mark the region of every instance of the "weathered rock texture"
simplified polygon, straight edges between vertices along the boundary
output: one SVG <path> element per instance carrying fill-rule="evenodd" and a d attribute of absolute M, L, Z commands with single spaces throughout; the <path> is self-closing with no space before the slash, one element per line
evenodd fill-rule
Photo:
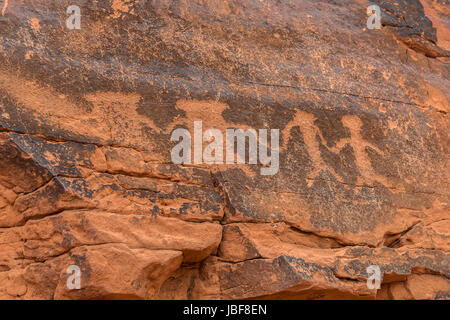
<path fill-rule="evenodd" d="M 382 10 L 382 30 L 366 29 L 368 1 L 358 0 L 101 0 L 2 0 L 0 24 L 0 299 L 81 299 L 92 298 L 181 299 L 229 299 L 252 298 L 302 299 L 450 299 L 449 134 L 450 61 L 449 4 L 447 0 L 375 0 Z M 171 162 L 171 132 L 178 127 L 192 128 L 194 120 L 203 120 L 203 128 L 280 128 L 280 171 L 274 176 L 260 176 L 260 165 L 176 165 Z M 381 290 L 369 290 L 366 285 L 368 265 L 379 265 L 384 275 Z M 69 30 L 66 26 L 68 5 L 81 7 L 81 30 Z M 81 267 L 81 290 L 67 290 L 68 265 Z"/>

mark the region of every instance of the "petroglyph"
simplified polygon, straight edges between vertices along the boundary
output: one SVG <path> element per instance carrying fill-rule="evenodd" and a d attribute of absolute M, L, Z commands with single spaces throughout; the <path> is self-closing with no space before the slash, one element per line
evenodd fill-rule
<path fill-rule="evenodd" d="M 362 138 L 361 132 L 361 128 L 363 124 L 360 118 L 356 116 L 343 116 L 342 121 L 343 125 L 350 130 L 350 138 L 345 138 L 338 141 L 335 148 L 331 149 L 337 153 L 343 149 L 347 144 L 350 145 L 353 150 L 356 164 L 361 175 L 358 179 L 358 183 L 367 182 L 365 183 L 380 182 L 385 186 L 389 186 L 389 184 L 385 178 L 375 173 L 373 169 L 372 164 L 367 152 L 367 147 L 384 156 L 384 152 L 379 149 L 375 146 L 369 143 Z"/>
<path fill-rule="evenodd" d="M 286 150 L 288 144 L 292 137 L 290 132 L 293 128 L 298 127 L 302 135 L 304 145 L 312 163 L 313 171 L 307 175 L 307 185 L 310 187 L 322 171 L 328 170 L 335 178 L 338 181 L 345 184 L 342 178 L 336 171 L 336 170 L 325 163 L 322 157 L 320 149 L 321 146 L 326 148 L 333 153 L 338 154 L 348 145 L 351 147 L 355 162 L 360 174 L 358 178 L 358 184 L 366 183 L 371 184 L 377 181 L 387 187 L 390 185 L 385 178 L 375 172 L 368 154 L 368 149 L 371 149 L 381 155 L 385 155 L 381 150 L 363 139 L 361 133 L 361 128 L 363 124 L 359 117 L 347 115 L 343 117 L 341 121 L 343 126 L 349 130 L 350 137 L 344 138 L 338 141 L 335 147 L 329 147 L 320 129 L 314 122 L 318 119 L 312 114 L 297 109 L 295 116 L 285 127 L 283 131 L 283 136 L 282 147 Z M 172 131 L 175 127 L 180 125 L 187 126 L 189 131 L 194 132 L 193 121 L 186 122 L 186 119 L 195 119 L 204 121 L 208 127 L 224 130 L 231 127 L 235 127 L 235 125 L 225 120 L 222 114 L 230 106 L 216 101 L 180 100 L 176 104 L 177 109 L 184 111 L 185 115 L 174 120 L 165 131 L 167 133 Z M 244 130 L 253 129 L 245 125 L 239 128 Z"/>
<path fill-rule="evenodd" d="M 221 130 L 225 130 L 226 128 L 235 127 L 236 125 L 225 120 L 222 113 L 230 107 L 226 104 L 211 100 L 191 100 L 183 99 L 176 102 L 176 109 L 181 110 L 185 113 L 185 116 L 176 118 L 169 125 L 165 131 L 166 134 L 172 132 L 175 127 L 183 125 L 193 132 L 194 125 L 193 120 L 201 120 L 204 127 L 215 128 Z M 245 125 L 239 125 L 239 128 L 245 130 L 250 129 L 250 127 Z"/>
<path fill-rule="evenodd" d="M 320 144 L 326 146 L 325 140 L 319 128 L 315 125 L 316 117 L 312 114 L 298 110 L 295 115 L 293 120 L 288 123 L 285 128 L 283 134 L 283 146 L 285 149 L 291 137 L 290 132 L 294 127 L 298 127 L 302 134 L 304 143 L 311 160 L 313 168 L 313 172 L 307 176 L 308 180 L 308 186 L 310 187 L 322 169 L 328 169 L 333 176 L 340 182 L 343 181 L 333 168 L 328 167 L 324 162 L 321 156 L 320 148 Z"/>
<path fill-rule="evenodd" d="M 298 127 L 303 137 L 303 141 L 313 166 L 313 171 L 307 176 L 309 188 L 322 170 L 328 170 L 338 181 L 342 183 L 342 179 L 336 171 L 324 162 L 321 155 L 320 146 L 324 146 L 333 153 L 339 154 L 348 144 L 352 149 L 356 164 L 361 175 L 358 179 L 358 184 L 365 182 L 370 183 L 377 182 L 381 183 L 385 186 L 390 186 L 385 178 L 375 173 L 366 149 L 369 148 L 384 156 L 384 153 L 375 146 L 369 143 L 363 139 L 361 133 L 362 121 L 356 116 L 344 116 L 342 119 L 342 125 L 350 130 L 350 137 L 341 139 L 337 142 L 335 147 L 329 147 L 326 142 L 318 126 L 315 124 L 316 118 L 313 114 L 298 110 L 293 118 L 286 126 L 283 132 L 283 147 L 286 149 L 288 143 L 291 139 L 291 131 L 294 127 Z"/>
<path fill-rule="evenodd" d="M 202 119 L 206 117 L 206 121 L 211 127 L 203 134 L 203 120 L 195 120 L 192 127 L 192 122 L 187 124 L 191 131 L 184 128 L 175 129 L 172 133 L 171 141 L 180 141 L 173 149 L 171 155 L 172 161 L 177 164 L 191 164 L 191 133 L 193 133 L 194 164 L 202 164 L 204 160 L 208 164 L 224 164 L 223 154 L 226 154 L 226 164 L 246 164 L 246 150 L 248 146 L 248 154 L 249 164 L 257 164 L 258 154 L 261 165 L 270 165 L 270 168 L 261 168 L 261 174 L 266 175 L 272 175 L 278 173 L 279 163 L 279 129 L 270 129 L 270 159 L 268 153 L 268 140 L 267 129 L 262 129 L 256 130 L 244 125 L 245 129 L 239 128 L 229 123 L 223 118 L 222 112 L 229 107 L 222 103 L 206 101 L 182 101 L 177 103 L 177 107 L 184 111 L 190 119 Z M 168 127 L 172 130 L 176 124 L 181 124 L 186 125 L 183 120 L 177 120 Z M 208 141 L 211 143 L 205 148 L 203 148 L 203 141 Z M 226 132 L 226 142 L 224 145 L 224 134 Z M 184 156 L 179 156 L 181 151 Z"/>
<path fill-rule="evenodd" d="M 448 59 L 437 47 L 449 40 L 445 0 L 372 0 L 382 8 L 382 31 L 367 30 L 367 1 L 232 1 L 130 0 L 84 1 L 0 0 L 0 114 L 0 299 L 168 299 L 448 299 L 450 290 L 449 157 L 448 85 L 450 78 Z M 232 163 L 226 163 L 226 129 L 243 130 L 282 130 L 280 164 L 275 175 L 263 175 L 261 170 L 271 167 L 248 156 L 259 145 L 240 135 L 245 155 L 231 154 Z M 170 139 L 174 130 L 189 131 L 202 163 L 174 164 L 171 151 L 178 143 Z M 367 266 L 378 265 L 383 275 L 380 291 L 367 289 Z M 80 290 L 69 290 L 67 267 L 77 264 L 82 274 Z M 194 133 L 195 122 L 202 124 L 201 136 Z M 422 6 L 434 9 L 425 15 Z M 220 139 L 225 150 L 220 156 Z"/>

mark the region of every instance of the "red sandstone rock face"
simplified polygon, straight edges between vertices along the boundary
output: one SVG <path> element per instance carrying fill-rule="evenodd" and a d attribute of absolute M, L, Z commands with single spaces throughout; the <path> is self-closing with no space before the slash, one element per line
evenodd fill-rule
<path fill-rule="evenodd" d="M 2 2 L 0 26 L 0 299 L 246 299 L 450 299 L 449 148 L 449 6 L 447 0 L 376 0 L 382 11 L 382 29 L 367 30 L 367 2 L 354 0 L 218 1 L 147 0 L 67 1 L 16 0 Z M 177 165 L 171 162 L 172 130 L 182 127 L 192 129 L 195 120 L 201 120 L 204 128 L 280 129 L 280 168 L 275 176 L 260 176 L 261 165 Z M 367 266 L 378 265 L 384 275 L 380 290 L 367 288 Z M 74 3 L 81 8 L 81 30 L 68 30 L 66 8 Z M 81 289 L 70 290 L 67 285 L 69 265 L 80 266 Z"/>

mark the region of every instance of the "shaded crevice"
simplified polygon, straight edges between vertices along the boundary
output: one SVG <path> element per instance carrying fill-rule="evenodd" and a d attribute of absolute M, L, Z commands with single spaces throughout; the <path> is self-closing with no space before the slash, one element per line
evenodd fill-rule
<path fill-rule="evenodd" d="M 400 248 L 399 244 L 401 240 L 401 238 L 411 231 L 415 226 L 421 223 L 421 221 L 418 221 L 403 231 L 398 233 L 389 234 L 385 234 L 383 244 L 385 247 L 394 248 Z M 389 240 L 387 239 L 390 238 Z"/>
<path fill-rule="evenodd" d="M 89 142 L 82 141 L 73 139 L 69 139 L 60 137 L 53 136 L 48 136 L 41 133 L 36 133 L 17 130 L 9 129 L 11 128 L 0 127 L 0 132 L 13 133 L 24 135 L 27 135 L 43 139 L 48 141 L 55 142 L 70 142 L 85 145 L 94 145 L 98 147 L 109 147 L 129 149 L 140 152 L 145 152 L 145 150 L 140 150 L 132 147 L 121 145 L 111 143 Z"/>

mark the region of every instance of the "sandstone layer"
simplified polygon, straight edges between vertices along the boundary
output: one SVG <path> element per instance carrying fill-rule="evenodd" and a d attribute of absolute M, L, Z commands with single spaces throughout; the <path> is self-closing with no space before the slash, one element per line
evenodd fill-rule
<path fill-rule="evenodd" d="M 59 0 L 2 0 L 0 22 L 0 299 L 450 299 L 449 109 L 450 87 L 450 7 L 447 0 L 375 0 L 382 10 L 381 29 L 367 29 L 367 0 L 135 0 Z M 190 128 L 201 119 L 204 128 L 280 129 L 279 172 L 272 176 L 260 175 L 261 165 L 237 164 L 175 165 L 171 160 L 171 132 L 177 128 Z M 380 290 L 367 288 L 367 266 L 378 265 L 384 275 Z M 81 9 L 81 29 L 67 29 L 67 6 L 76 5 Z M 71 290 L 67 285 L 69 265 L 80 266 L 81 289 Z"/>

